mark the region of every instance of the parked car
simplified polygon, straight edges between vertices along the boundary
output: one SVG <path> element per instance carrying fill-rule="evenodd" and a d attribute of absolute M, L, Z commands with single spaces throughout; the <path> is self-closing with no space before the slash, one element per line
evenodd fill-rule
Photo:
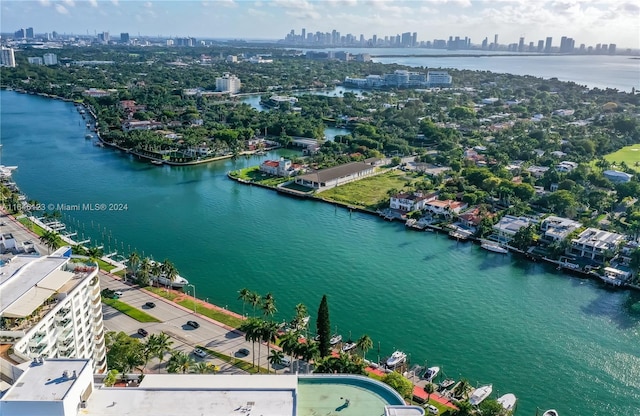
<path fill-rule="evenodd" d="M 430 404 L 425 407 L 427 409 L 428 413 L 435 415 L 438 415 L 439 412 L 437 408 L 434 406 Z"/>
<path fill-rule="evenodd" d="M 116 291 L 113 293 L 119 297 L 123 296 L 123 292 L 121 291 Z"/>
<path fill-rule="evenodd" d="M 137 333 L 143 337 L 146 337 L 148 335 L 148 331 L 143 328 L 139 328 L 141 329 L 138 329 Z"/>
<path fill-rule="evenodd" d="M 236 355 L 243 357 L 245 357 L 249 355 L 249 350 L 245 348 L 242 348 L 237 351 Z"/>
<path fill-rule="evenodd" d="M 191 327 L 196 329 L 200 326 L 198 322 L 189 320 L 191 321 L 187 321 L 186 325 L 190 326 Z"/>
<path fill-rule="evenodd" d="M 289 357 L 284 356 L 281 360 L 280 363 L 282 366 L 289 367 L 291 365 L 291 361 Z"/>
<path fill-rule="evenodd" d="M 199 357 L 204 358 L 207 356 L 207 353 L 204 351 L 198 348 L 196 348 L 193 352 L 193 354 Z"/>
<path fill-rule="evenodd" d="M 155 308 L 155 306 L 156 306 L 154 302 L 146 302 L 144 305 L 145 307 L 150 308 Z"/>

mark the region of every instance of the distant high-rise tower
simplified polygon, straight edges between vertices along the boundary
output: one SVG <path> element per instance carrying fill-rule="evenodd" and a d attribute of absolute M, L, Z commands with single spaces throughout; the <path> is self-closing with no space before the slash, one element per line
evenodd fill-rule
<path fill-rule="evenodd" d="M 10 48 L 0 47 L 0 66 L 12 67 L 16 67 L 15 60 L 14 49 Z"/>
<path fill-rule="evenodd" d="M 518 52 L 523 52 L 524 50 L 524 45 L 525 39 L 524 37 L 520 37 L 518 47 Z"/>
<path fill-rule="evenodd" d="M 540 53 L 544 51 L 544 42 L 543 40 L 539 40 L 538 43 L 537 52 L 539 52 Z"/>
<path fill-rule="evenodd" d="M 57 55 L 52 53 L 47 53 L 43 55 L 43 60 L 44 64 L 49 66 L 52 65 L 57 65 Z"/>
<path fill-rule="evenodd" d="M 301 39 L 303 43 L 305 42 L 306 38 L 306 28 L 302 28 L 301 35 Z"/>
<path fill-rule="evenodd" d="M 417 46 L 418 42 L 417 44 L 417 32 L 413 32 L 412 35 L 412 46 Z"/>
<path fill-rule="evenodd" d="M 617 45 L 615 44 L 609 44 L 609 54 L 614 55 L 616 53 L 616 49 Z"/>
<path fill-rule="evenodd" d="M 552 37 L 547 37 L 546 39 L 544 51 L 546 52 L 544 53 L 549 53 L 551 52 L 552 44 Z"/>
<path fill-rule="evenodd" d="M 34 29 L 31 27 L 30 27 L 26 29 L 25 33 L 25 37 L 29 39 L 33 39 L 34 37 Z"/>
<path fill-rule="evenodd" d="M 120 42 L 123 43 L 128 43 L 130 42 L 130 38 L 129 33 L 121 33 L 120 36 Z"/>
<path fill-rule="evenodd" d="M 14 38 L 19 39 L 24 39 L 26 36 L 26 32 L 24 28 L 22 28 L 20 29 L 14 33 Z"/>
<path fill-rule="evenodd" d="M 495 34 L 494 37 L 494 49 L 497 49 L 498 47 L 498 34 Z"/>

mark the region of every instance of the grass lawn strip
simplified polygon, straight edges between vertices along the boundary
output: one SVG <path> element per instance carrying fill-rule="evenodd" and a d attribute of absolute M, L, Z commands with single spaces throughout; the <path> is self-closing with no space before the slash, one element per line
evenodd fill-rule
<path fill-rule="evenodd" d="M 198 345 L 195 347 L 205 351 L 209 355 L 213 357 L 217 358 L 251 374 L 261 373 L 262 374 L 267 374 L 268 370 L 258 366 L 253 367 L 252 363 L 247 362 L 243 360 L 238 359 L 207 348 L 203 346 Z"/>
<path fill-rule="evenodd" d="M 161 321 L 150 315 L 123 302 L 116 299 L 111 299 L 102 297 L 102 301 L 103 303 L 112 307 L 122 313 L 138 321 L 143 323 L 156 322 L 161 322 Z"/>
<path fill-rule="evenodd" d="M 603 156 L 607 161 L 618 164 L 625 162 L 628 167 L 636 171 L 636 172 L 640 172 L 640 144 L 635 144 L 623 148 L 613 153 Z M 619 169 L 619 165 L 615 168 Z"/>

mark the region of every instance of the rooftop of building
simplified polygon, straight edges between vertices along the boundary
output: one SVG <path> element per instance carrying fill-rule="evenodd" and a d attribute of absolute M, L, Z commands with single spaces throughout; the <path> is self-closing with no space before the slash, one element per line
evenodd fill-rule
<path fill-rule="evenodd" d="M 373 169 L 373 166 L 360 162 L 352 162 L 346 164 L 340 165 L 304 175 L 298 177 L 299 179 L 318 183 L 322 183 L 352 175 L 358 173 L 368 171 Z"/>
<path fill-rule="evenodd" d="M 594 228 L 586 228 L 576 239 L 571 240 L 575 244 L 592 246 L 598 248 L 609 249 L 615 247 L 616 244 L 624 239 L 623 235 L 602 230 Z"/>
<path fill-rule="evenodd" d="M 39 363 L 31 362 L 26 369 L 2 398 L 2 401 L 8 401 L 25 402 L 34 401 L 41 402 L 58 401 L 63 400 L 77 379 L 74 374 L 78 375 L 86 369 L 92 371 L 89 359 L 46 359 Z"/>

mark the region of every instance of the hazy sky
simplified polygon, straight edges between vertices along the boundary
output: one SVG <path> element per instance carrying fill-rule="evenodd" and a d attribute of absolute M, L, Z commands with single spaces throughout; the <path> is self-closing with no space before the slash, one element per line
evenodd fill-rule
<path fill-rule="evenodd" d="M 138 35 L 189 36 L 201 38 L 281 39 L 293 29 L 298 35 L 303 27 L 309 32 L 331 32 L 334 28 L 343 34 L 363 35 L 368 38 L 375 34 L 379 36 L 394 35 L 404 32 L 417 32 L 419 41 L 446 39 L 450 36 L 470 36 L 473 43 L 481 43 L 486 36 L 491 43 L 494 34 L 499 34 L 499 44 L 516 43 L 524 35 L 526 43 L 554 36 L 554 46 L 559 45 L 560 36 L 574 37 L 577 48 L 580 44 L 616 43 L 619 48 L 640 48 L 640 2 L 636 0 L 416 0 L 227 0 L 201 1 L 73 0 L 49 0 L 29 1 L 1 0 L 1 26 L 3 32 L 12 32 L 23 27 L 33 27 L 36 33 L 50 32 L 88 34 L 107 31 L 117 38 L 121 32 L 128 32 L 133 37 Z"/>

